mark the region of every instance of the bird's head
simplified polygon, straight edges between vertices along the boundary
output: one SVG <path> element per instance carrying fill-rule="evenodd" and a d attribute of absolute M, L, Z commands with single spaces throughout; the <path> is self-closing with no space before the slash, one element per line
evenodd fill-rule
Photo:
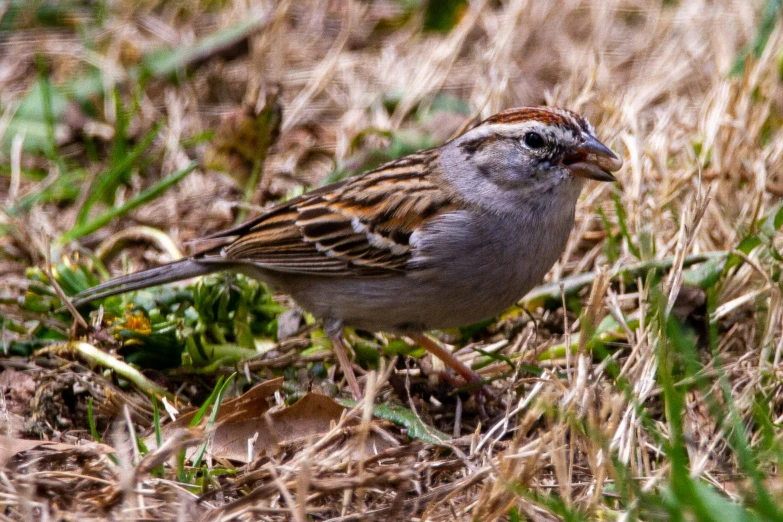
<path fill-rule="evenodd" d="M 450 181 L 458 185 L 471 183 L 472 187 L 462 187 L 479 203 L 495 200 L 494 206 L 511 207 L 574 203 L 585 179 L 604 181 L 617 181 L 612 173 L 620 169 L 623 163 L 619 157 L 596 138 L 594 128 L 580 115 L 563 109 L 547 107 L 509 109 L 494 115 L 445 145 L 443 161 L 449 164 Z M 463 177 L 455 167 L 460 164 L 476 173 Z"/>

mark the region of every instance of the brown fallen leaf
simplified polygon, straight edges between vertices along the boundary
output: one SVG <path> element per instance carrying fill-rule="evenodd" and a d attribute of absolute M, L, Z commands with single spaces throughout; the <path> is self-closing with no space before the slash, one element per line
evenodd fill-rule
<path fill-rule="evenodd" d="M 258 385 L 239 397 L 222 403 L 218 412 L 215 423 L 209 431 L 211 442 L 206 449 L 212 457 L 247 463 L 263 455 L 276 453 L 281 444 L 327 433 L 341 417 L 346 408 L 324 394 L 308 393 L 293 405 L 271 412 L 266 398 L 280 388 L 284 379 L 280 377 Z M 192 411 L 182 415 L 175 421 L 162 427 L 162 438 L 166 443 L 184 434 L 189 427 L 196 412 Z M 367 451 L 374 451 L 388 446 L 388 441 L 376 440 L 377 436 L 371 435 L 365 442 Z M 186 456 L 190 459 L 198 450 L 195 446 L 186 449 Z M 147 437 L 148 448 L 156 447 L 154 434 Z"/>
<path fill-rule="evenodd" d="M 216 419 L 216 424 L 227 418 L 239 415 L 248 418 L 258 418 L 271 408 L 266 398 L 276 392 L 283 383 L 284 377 L 279 377 L 264 382 L 255 386 L 237 398 L 225 401 L 220 406 Z M 190 427 L 191 421 L 198 410 L 194 410 L 181 415 L 174 421 L 165 425 L 161 429 L 163 440 L 176 431 Z M 154 435 L 150 437 L 154 447 Z"/>
<path fill-rule="evenodd" d="M 113 448 L 107 445 L 93 442 L 88 442 L 81 445 L 76 445 L 49 441 L 21 439 L 4 435 L 0 435 L 0 467 L 4 467 L 9 460 L 20 453 L 36 449 L 41 449 L 58 452 L 74 451 L 75 452 L 110 453 L 115 452 Z"/>
<path fill-rule="evenodd" d="M 18 405 L 24 410 L 28 408 L 30 399 L 33 397 L 36 387 L 35 379 L 29 374 L 25 372 L 21 372 L 11 368 L 7 368 L 0 373 L 0 391 L 8 394 L 6 401 L 6 407 L 11 410 L 20 413 L 14 407 Z"/>
<path fill-rule="evenodd" d="M 14 412 L 9 410 L 9 411 L 3 413 L 3 422 L 0 422 L 0 435 L 6 435 L 10 436 L 14 434 L 20 433 L 25 430 L 25 421 L 24 416 Z"/>
<path fill-rule="evenodd" d="M 36 381 L 29 373 L 18 371 L 11 368 L 7 368 L 0 373 L 0 392 L 4 399 L 5 410 L 3 414 L 4 422 L 0 422 L 0 434 L 10 436 L 24 430 L 24 415 L 28 413 L 30 408 L 30 401 L 36 390 Z"/>
<path fill-rule="evenodd" d="M 278 411 L 255 417 L 239 413 L 223 420 L 217 424 L 214 431 L 211 452 L 214 457 L 225 458 L 245 463 L 249 462 L 248 440 L 254 439 L 252 460 L 260 455 L 274 453 L 278 444 L 314 435 L 325 433 L 330 429 L 333 422 L 337 422 L 345 409 L 328 396 L 308 393 L 293 405 Z"/>

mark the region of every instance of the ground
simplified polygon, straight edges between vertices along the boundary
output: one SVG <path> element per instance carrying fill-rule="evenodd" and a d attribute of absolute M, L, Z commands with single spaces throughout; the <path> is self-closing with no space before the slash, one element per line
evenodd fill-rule
<path fill-rule="evenodd" d="M 782 520 L 783 488 L 780 482 L 783 356 L 783 209 L 783 27 L 780 0 L 550 2 L 433 0 L 266 2 L 9 2 L 0 7 L 0 309 L 3 351 L 0 355 L 0 516 L 4 520 L 142 519 L 147 520 Z M 485 117 L 512 106 L 559 105 L 586 115 L 602 140 L 626 160 L 617 184 L 588 183 L 578 203 L 574 229 L 564 254 L 539 287 L 501 316 L 476 326 L 434 334 L 483 376 L 501 400 L 486 403 L 486 416 L 469 390 L 455 390 L 439 364 L 405 339 L 350 329 L 346 335 L 367 400 L 354 404 L 319 323 L 281 296 L 242 276 L 220 276 L 108 299 L 82 310 L 78 321 L 62 305 L 69 296 L 111 276 L 142 269 L 209 246 L 193 240 L 252 216 L 270 204 L 413 151 L 442 143 Z"/>

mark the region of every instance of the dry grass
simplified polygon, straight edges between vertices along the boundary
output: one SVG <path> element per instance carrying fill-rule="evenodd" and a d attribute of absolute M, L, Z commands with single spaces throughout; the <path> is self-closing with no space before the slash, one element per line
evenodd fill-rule
<path fill-rule="evenodd" d="M 35 392 L 8 383 L 0 408 L 9 433 L 30 433 L 68 443 L 91 439 L 85 404 L 89 396 L 118 456 L 115 460 L 95 449 L 58 451 L 41 447 L 11 460 L 0 476 L 0 519 L 336 520 L 450 520 L 669 519 L 666 501 L 697 476 L 726 498 L 763 513 L 748 462 L 761 469 L 766 490 L 781 507 L 776 428 L 783 417 L 783 305 L 779 262 L 764 245 L 738 253 L 740 264 L 698 287 L 685 259 L 694 254 L 735 251 L 783 197 L 783 24 L 777 23 L 763 51 L 738 74 L 729 74 L 743 47 L 755 39 L 764 5 L 759 1 L 473 1 L 448 34 L 421 32 L 422 12 L 403 17 L 403 2 L 214 2 L 115 4 L 98 20 L 89 6 L 76 7 L 65 24 L 50 29 L 22 16 L 15 30 L 0 37 L 0 134 L 4 134 L 21 99 L 38 78 L 36 55 L 44 56 L 54 83 L 96 68 L 120 82 L 122 99 L 131 100 L 135 84 L 122 76 L 151 48 L 185 45 L 210 32 L 257 17 L 262 27 L 248 38 L 248 49 L 208 56 L 177 81 L 150 79 L 127 126 L 128 143 L 136 143 L 159 121 L 164 123 L 146 165 L 133 169 L 117 199 L 126 201 L 158 179 L 208 154 L 208 144 L 191 140 L 280 86 L 283 115 L 281 138 L 271 151 L 251 204 L 262 205 L 326 178 L 335 166 L 352 169 L 386 139 L 372 135 L 357 145 L 354 138 L 371 127 L 420 143 L 446 140 L 465 124 L 465 115 L 446 110 L 424 118 L 439 92 L 465 101 L 475 120 L 512 106 L 546 103 L 581 111 L 596 125 L 600 137 L 627 158 L 619 186 L 589 185 L 578 205 L 575 231 L 548 281 L 593 271 L 592 285 L 567 297 L 585 307 L 579 316 L 558 306 L 511 312 L 476 336 L 473 347 L 497 349 L 523 370 L 493 383 L 508 398 L 508 409 L 480 427 L 475 411 L 437 393 L 425 381 L 407 404 L 437 429 L 458 435 L 440 445 L 409 440 L 399 427 L 370 420 L 360 406 L 330 431 L 239 468 L 216 460 L 211 479 L 184 485 L 174 465 L 154 471 L 191 440 L 186 437 L 142 458 L 127 437 L 153 426 L 148 396 L 118 384 L 115 377 L 53 355 L 0 358 L 0 365 L 26 374 L 14 383 L 34 381 Z M 107 244 L 117 232 L 136 224 L 161 229 L 163 236 L 142 228 L 126 257 L 135 268 L 167 259 L 193 238 L 233 223 L 251 168 L 227 176 L 201 167 L 161 197 L 79 241 L 55 249 L 55 257 Z M 57 155 L 22 153 L 18 145 L 3 150 L 0 195 L 7 209 L 62 177 L 57 157 L 84 167 L 83 187 L 110 166 L 111 140 L 122 116 L 108 96 L 96 114 L 85 115 L 74 107 L 57 125 Z M 28 211 L 0 213 L 1 316 L 32 328 L 35 318 L 16 303 L 30 285 L 23 270 L 44 264 L 45 241 L 73 228 L 81 200 L 34 204 Z M 261 378 L 284 366 L 301 368 L 330 354 L 295 360 L 302 346 L 294 343 L 250 364 Z M 215 383 L 210 376 L 178 375 L 164 381 L 183 397 L 200 404 Z M 617 269 L 640 262 L 670 262 L 660 281 L 647 272 L 614 279 Z M 598 356 L 595 329 L 607 315 L 615 318 L 605 356 Z M 379 374 L 375 402 L 401 400 Z M 693 342 L 667 328 L 669 317 L 678 318 L 697 335 Z M 681 352 L 692 348 L 698 369 L 679 371 Z M 3 344 L 33 337 L 3 326 Z M 481 370 L 488 377 L 501 374 L 508 366 L 498 360 Z M 744 427 L 752 457 L 744 456 L 736 427 Z M 760 404 L 774 431 L 769 439 L 759 418 Z M 114 353 L 114 339 L 89 339 Z M 708 520 L 696 504 L 684 516 Z M 579 333 L 574 350 L 556 351 Z M 91 159 L 85 133 L 98 145 Z M 481 355 L 469 348 L 461 352 L 469 361 Z M 682 392 L 682 410 L 670 409 Z M 770 241 L 783 248 L 779 231 Z M 51 318 L 52 329 L 69 329 Z"/>

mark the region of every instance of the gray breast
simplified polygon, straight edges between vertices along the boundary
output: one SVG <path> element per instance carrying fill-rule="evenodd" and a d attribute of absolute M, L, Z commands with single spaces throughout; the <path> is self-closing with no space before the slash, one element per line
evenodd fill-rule
<path fill-rule="evenodd" d="M 370 330 L 393 332 L 423 331 L 464 326 L 495 316 L 513 304 L 542 279 L 563 250 L 573 223 L 573 206 L 562 214 L 544 213 L 536 217 L 510 219 L 491 213 L 476 215 L 461 211 L 446 214 L 438 218 L 411 238 L 417 252 L 407 273 L 385 277 L 367 278 L 345 278 L 293 276 L 280 281 L 281 290 L 290 294 L 301 306 L 320 318 L 338 319 L 347 325 Z"/>

